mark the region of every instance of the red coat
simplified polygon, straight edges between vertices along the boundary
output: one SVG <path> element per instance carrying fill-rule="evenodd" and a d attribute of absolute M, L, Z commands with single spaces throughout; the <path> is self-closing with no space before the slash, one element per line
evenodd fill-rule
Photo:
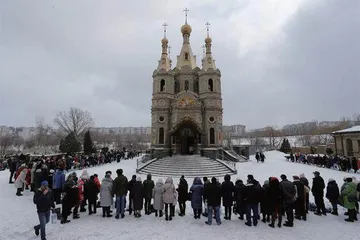
<path fill-rule="evenodd" d="M 26 177 L 26 181 L 28 184 L 31 183 L 31 169 L 29 168 L 28 167 Z"/>
<path fill-rule="evenodd" d="M 96 177 L 95 176 L 94 182 L 95 184 L 98 188 L 100 191 L 101 185 L 100 180 Z"/>
<path fill-rule="evenodd" d="M 17 179 L 17 178 L 20 174 L 22 170 L 26 168 L 27 167 L 20 166 L 22 167 L 19 167 L 15 174 L 15 179 Z"/>
<path fill-rule="evenodd" d="M 79 200 L 80 202 L 84 200 L 84 184 L 85 184 L 83 180 L 81 179 L 78 180 L 79 196 Z"/>

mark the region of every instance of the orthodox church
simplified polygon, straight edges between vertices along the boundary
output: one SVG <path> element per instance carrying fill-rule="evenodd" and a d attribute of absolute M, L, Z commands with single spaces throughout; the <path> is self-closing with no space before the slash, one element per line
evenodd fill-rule
<path fill-rule="evenodd" d="M 202 150 L 216 149 L 222 147 L 222 115 L 223 111 L 221 93 L 221 74 L 220 70 L 216 68 L 215 61 L 212 55 L 212 40 L 209 35 L 209 23 L 206 23 L 207 27 L 207 36 L 205 39 L 205 50 L 203 58 L 201 60 L 201 68 L 197 66 L 196 57 L 192 51 L 190 39 L 192 27 L 187 23 L 187 16 L 185 23 L 181 28 L 181 32 L 183 40 L 182 47 L 180 53 L 177 57 L 176 66 L 172 69 L 172 61 L 168 55 L 169 42 L 166 36 L 166 24 L 164 24 L 164 37 L 161 41 L 162 51 L 157 69 L 153 73 L 153 88 L 151 112 L 151 142 L 153 151 L 168 154 L 198 154 Z"/>

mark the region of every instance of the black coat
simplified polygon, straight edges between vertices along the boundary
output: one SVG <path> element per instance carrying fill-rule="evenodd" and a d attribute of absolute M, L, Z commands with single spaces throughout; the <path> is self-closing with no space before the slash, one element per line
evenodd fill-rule
<path fill-rule="evenodd" d="M 233 200 L 234 200 L 233 196 L 234 192 L 234 186 L 233 182 L 229 181 L 225 181 L 224 183 L 223 181 L 221 188 L 222 188 L 223 206 L 226 207 L 231 207 L 233 204 Z"/>
<path fill-rule="evenodd" d="M 63 190 L 64 194 L 64 198 L 62 199 L 62 203 L 68 207 L 70 208 L 76 206 L 79 202 L 79 188 L 75 185 L 73 181 L 68 181 L 64 184 L 64 188 Z"/>
<path fill-rule="evenodd" d="M 35 193 L 33 199 L 34 204 L 36 204 L 38 214 L 39 213 L 44 213 L 50 211 L 50 209 L 55 207 L 54 202 L 53 194 L 50 188 L 46 194 L 44 194 L 39 188 Z"/>
<path fill-rule="evenodd" d="M 128 188 L 130 195 L 131 199 L 133 196 L 133 186 L 136 181 L 136 179 L 131 179 L 128 184 Z"/>
<path fill-rule="evenodd" d="M 221 205 L 222 189 L 220 184 L 216 183 L 209 183 L 206 190 L 207 192 L 207 202 L 208 206 L 217 207 L 218 207 Z"/>
<path fill-rule="evenodd" d="M 251 183 L 245 185 L 244 198 L 246 204 L 257 204 L 260 202 L 261 192 L 261 187 L 258 186 L 260 185 L 255 185 Z"/>
<path fill-rule="evenodd" d="M 324 192 L 325 184 L 323 178 L 321 176 L 317 176 L 313 178 L 312 190 L 311 188 L 311 190 L 314 196 L 322 197 L 324 196 Z"/>
<path fill-rule="evenodd" d="M 330 200 L 331 201 L 337 201 L 340 195 L 339 190 L 339 188 L 336 182 L 337 181 L 332 181 L 328 183 L 327 187 L 326 198 Z"/>
<path fill-rule="evenodd" d="M 296 202 L 304 203 L 305 201 L 305 186 L 300 180 L 296 181 L 297 180 L 293 181 L 294 185 L 296 186 L 297 192 L 298 198 L 297 196 Z"/>
<path fill-rule="evenodd" d="M 186 180 L 184 179 L 180 179 L 180 182 L 177 189 L 178 193 L 178 201 L 180 202 L 184 202 L 188 200 L 188 184 Z"/>
<path fill-rule="evenodd" d="M 206 199 L 207 201 L 208 195 L 209 197 L 209 192 L 207 191 L 210 185 L 210 182 L 208 181 L 206 182 L 204 182 L 204 190 L 203 197 L 204 203 Z"/>
<path fill-rule="evenodd" d="M 144 190 L 144 189 L 143 185 L 141 181 L 136 181 L 133 185 L 133 197 L 133 210 L 142 210 L 143 206 Z"/>
<path fill-rule="evenodd" d="M 153 190 L 155 186 L 155 184 L 153 180 L 152 181 L 150 176 L 150 179 L 148 179 L 143 182 L 144 190 L 144 198 L 147 199 L 151 199 L 152 197 Z"/>
<path fill-rule="evenodd" d="M 90 180 L 89 181 L 85 183 L 84 188 L 84 195 L 87 200 L 91 203 L 96 203 L 98 192 L 99 194 L 99 189 L 97 185 L 96 185 L 94 181 Z"/>
<path fill-rule="evenodd" d="M 261 190 L 261 199 L 260 203 L 261 213 L 264 214 L 271 214 L 269 200 L 269 188 L 270 188 L 269 184 L 264 184 L 263 188 Z"/>
<path fill-rule="evenodd" d="M 280 188 L 280 184 L 278 180 L 276 179 L 272 179 L 274 180 L 270 180 L 269 184 L 269 188 L 267 193 L 269 206 L 269 210 L 272 212 L 279 212 L 281 206 L 283 201 L 283 195 Z"/>

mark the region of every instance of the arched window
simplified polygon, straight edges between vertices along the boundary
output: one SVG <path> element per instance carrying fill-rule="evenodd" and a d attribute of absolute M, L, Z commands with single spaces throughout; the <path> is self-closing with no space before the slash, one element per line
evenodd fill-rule
<path fill-rule="evenodd" d="M 349 156 L 353 156 L 353 144 L 352 139 L 348 138 L 346 140 L 346 145 L 347 155 Z"/>
<path fill-rule="evenodd" d="M 210 144 L 215 144 L 215 132 L 214 128 L 210 128 L 209 132 L 210 138 Z"/>
<path fill-rule="evenodd" d="M 185 90 L 189 90 L 189 82 L 187 81 L 185 81 Z"/>
<path fill-rule="evenodd" d="M 195 93 L 199 93 L 199 81 L 196 79 L 194 82 L 194 91 Z"/>
<path fill-rule="evenodd" d="M 164 144 L 164 128 L 160 128 L 159 131 L 159 144 Z"/>
<path fill-rule="evenodd" d="M 165 80 L 163 79 L 161 79 L 160 84 L 160 92 L 163 92 L 165 89 Z"/>
<path fill-rule="evenodd" d="M 178 80 L 175 80 L 174 85 L 174 92 L 175 94 L 179 92 L 179 85 Z"/>
<path fill-rule="evenodd" d="M 214 88 L 213 87 L 213 79 L 209 79 L 208 82 L 208 87 L 210 92 L 213 92 Z"/>
<path fill-rule="evenodd" d="M 189 58 L 189 57 L 188 53 L 185 53 L 185 60 L 188 60 Z"/>

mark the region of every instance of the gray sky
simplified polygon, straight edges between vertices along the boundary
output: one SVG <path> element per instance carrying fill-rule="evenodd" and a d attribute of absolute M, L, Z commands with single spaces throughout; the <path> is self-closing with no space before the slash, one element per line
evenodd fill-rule
<path fill-rule="evenodd" d="M 163 35 L 162 23 L 168 22 L 168 36 L 174 67 L 176 56 L 180 51 L 182 39 L 180 28 L 184 22 L 183 8 L 189 7 L 189 23 L 192 27 L 191 43 L 199 65 L 206 31 L 205 22 L 211 22 L 211 36 L 213 40 L 213 54 L 222 73 L 224 124 L 246 124 L 248 129 L 270 125 L 276 126 L 315 119 L 322 120 L 337 120 L 344 115 L 349 116 L 359 110 L 360 70 L 360 0 L 326 0 L 244 0 L 222 1 L 213 0 L 175 1 L 159 0 L 153 1 L 135 0 L 131 1 L 109 0 L 105 1 L 91 0 L 0 0 L 0 125 L 33 126 L 36 116 L 43 116 L 49 124 L 58 112 L 74 106 L 91 112 L 97 126 L 149 126 L 152 85 L 152 72 L 157 66 L 161 51 L 160 41 Z"/>

